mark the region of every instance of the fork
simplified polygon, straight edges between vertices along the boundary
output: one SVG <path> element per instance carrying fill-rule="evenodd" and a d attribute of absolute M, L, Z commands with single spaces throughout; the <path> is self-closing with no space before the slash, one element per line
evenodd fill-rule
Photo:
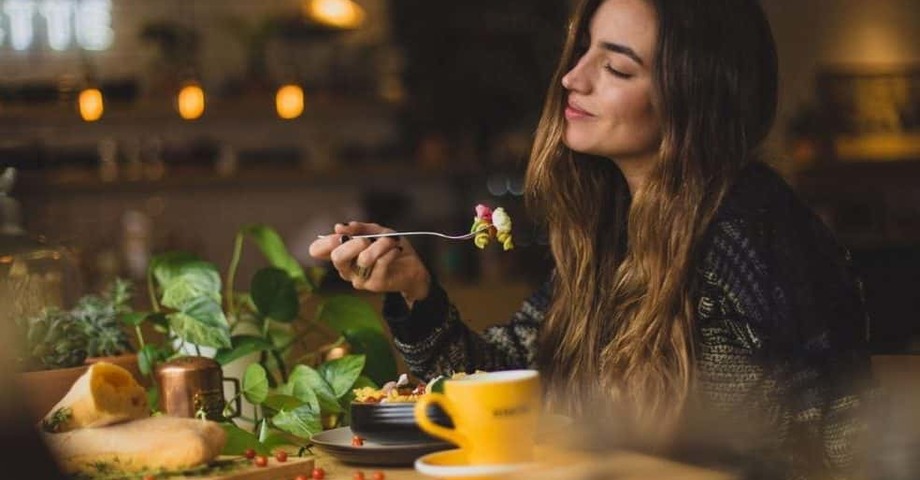
<path fill-rule="evenodd" d="M 423 231 L 394 232 L 375 234 L 371 234 L 347 236 L 350 239 L 371 239 L 387 237 L 422 235 L 434 236 L 450 240 L 466 240 L 475 237 L 476 235 L 489 229 L 489 226 L 484 226 L 477 230 L 463 235 L 449 235 L 439 232 Z M 325 238 L 331 235 L 318 235 L 318 238 Z"/>

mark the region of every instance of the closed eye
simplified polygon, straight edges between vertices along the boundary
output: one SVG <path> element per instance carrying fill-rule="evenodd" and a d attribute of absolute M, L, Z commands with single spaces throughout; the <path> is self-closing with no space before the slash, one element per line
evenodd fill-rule
<path fill-rule="evenodd" d="M 604 65 L 605 70 L 617 77 L 625 79 L 631 79 L 634 75 L 623 72 L 619 70 L 615 69 L 608 63 Z"/>

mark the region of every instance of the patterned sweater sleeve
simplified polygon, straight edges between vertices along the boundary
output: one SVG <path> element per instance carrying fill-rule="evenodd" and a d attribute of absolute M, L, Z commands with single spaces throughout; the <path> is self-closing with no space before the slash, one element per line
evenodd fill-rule
<path fill-rule="evenodd" d="M 865 466 L 864 452 L 871 403 L 877 400 L 879 392 L 872 377 L 864 335 L 866 318 L 859 281 L 851 270 L 848 254 L 817 219 L 801 212 L 787 211 L 793 222 L 765 220 L 723 222 L 717 226 L 716 261 L 710 263 L 710 276 L 720 279 L 722 297 L 729 301 L 737 329 L 756 353 L 755 357 L 783 392 L 787 415 L 784 443 L 794 478 L 816 478 L 843 479 L 856 477 Z"/>
<path fill-rule="evenodd" d="M 426 299 L 416 302 L 410 311 L 399 294 L 389 293 L 384 299 L 383 315 L 393 333 L 395 347 L 403 356 L 411 372 L 420 379 L 429 379 L 437 376 L 461 372 L 471 373 L 476 370 L 491 371 L 534 367 L 536 338 L 550 299 L 551 283 L 547 281 L 529 297 L 507 323 L 493 326 L 480 333 L 474 331 L 463 322 L 457 309 L 450 301 L 444 290 L 437 282 L 433 281 L 429 295 Z"/>

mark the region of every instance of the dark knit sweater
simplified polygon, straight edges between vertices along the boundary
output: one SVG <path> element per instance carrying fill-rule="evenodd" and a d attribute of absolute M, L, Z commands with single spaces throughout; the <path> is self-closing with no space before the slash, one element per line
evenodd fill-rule
<path fill-rule="evenodd" d="M 780 176 L 762 164 L 747 166 L 725 198 L 699 247 L 693 288 L 697 306 L 695 323 L 696 397 L 706 412 L 707 424 L 751 424 L 752 443 L 736 442 L 735 447 L 772 465 L 784 478 L 848 478 L 858 461 L 857 438 L 865 432 L 863 417 L 866 393 L 871 391 L 868 356 L 864 343 L 866 320 L 858 281 L 850 270 L 848 252 L 838 244 L 823 223 L 801 202 Z M 459 371 L 535 368 L 535 342 L 553 292 L 549 280 L 526 301 L 509 323 L 494 326 L 478 334 L 467 327 L 441 287 L 433 282 L 430 295 L 409 311 L 399 295 L 387 294 L 383 313 L 394 335 L 395 344 L 415 376 L 423 378 Z"/>

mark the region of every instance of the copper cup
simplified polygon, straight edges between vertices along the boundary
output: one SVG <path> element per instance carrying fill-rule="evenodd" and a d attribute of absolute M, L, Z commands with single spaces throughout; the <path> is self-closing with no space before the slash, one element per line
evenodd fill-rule
<path fill-rule="evenodd" d="M 234 378 L 224 378 L 220 364 L 214 360 L 206 357 L 192 356 L 183 356 L 161 364 L 156 369 L 156 377 L 160 392 L 159 406 L 162 412 L 169 415 L 183 417 L 195 417 L 203 413 L 207 419 L 218 421 L 225 419 L 224 410 L 226 403 L 224 396 L 223 383 L 230 382 L 234 385 L 235 411 L 231 418 L 240 415 L 241 403 L 239 395 L 240 387 L 239 381 Z"/>

